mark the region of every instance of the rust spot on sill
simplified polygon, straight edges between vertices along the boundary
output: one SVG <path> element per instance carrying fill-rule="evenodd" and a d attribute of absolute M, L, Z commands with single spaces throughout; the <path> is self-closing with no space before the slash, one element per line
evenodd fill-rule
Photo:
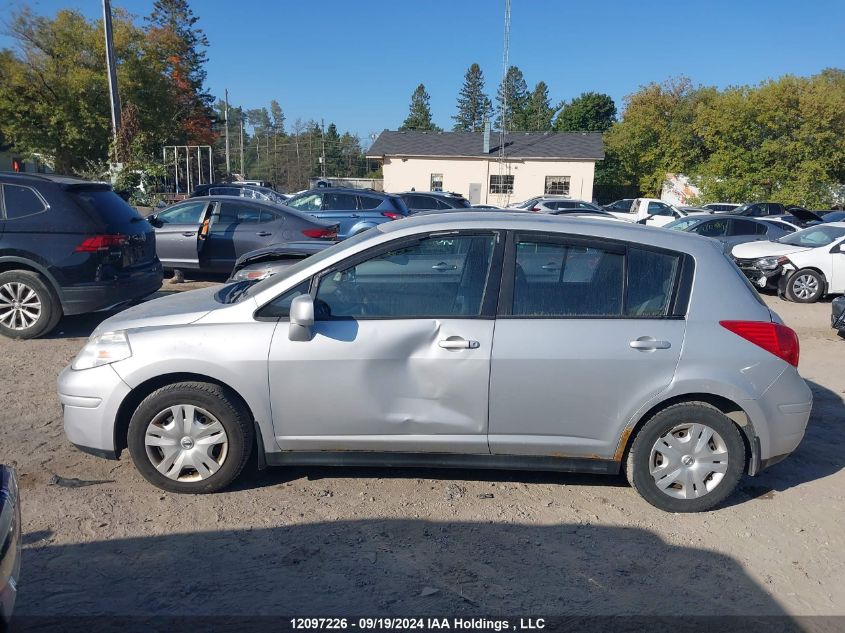
<path fill-rule="evenodd" d="M 587 455 L 574 455 L 558 452 L 554 452 L 547 455 L 550 457 L 564 459 L 575 459 L 598 460 L 606 460 L 607 458 L 595 454 Z"/>
<path fill-rule="evenodd" d="M 621 461 L 622 459 L 630 437 L 633 430 L 633 426 L 625 428 L 619 440 L 616 452 L 612 458 L 616 461 Z"/>

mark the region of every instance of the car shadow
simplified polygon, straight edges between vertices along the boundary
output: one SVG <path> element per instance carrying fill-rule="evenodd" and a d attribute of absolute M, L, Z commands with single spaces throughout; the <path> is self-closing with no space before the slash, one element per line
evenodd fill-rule
<path fill-rule="evenodd" d="M 811 416 L 803 440 L 797 449 L 783 461 L 763 471 L 756 477 L 744 479 L 731 501 L 740 502 L 748 498 L 770 498 L 775 493 L 838 473 L 845 467 L 845 454 L 841 449 L 842 430 L 845 426 L 845 402 L 841 395 L 815 382 L 806 380 L 813 393 L 814 402 Z"/>
<path fill-rule="evenodd" d="M 564 523 L 543 526 L 494 522 L 443 522 L 398 519 L 332 520 L 275 527 L 222 530 L 198 522 L 191 532 L 65 544 L 33 544 L 24 548 L 22 581 L 12 629 L 16 630 L 51 630 L 48 623 L 55 622 L 60 630 L 162 630 L 166 618 L 174 618 L 166 630 L 220 630 L 227 618 L 266 616 L 264 620 L 241 621 L 242 630 L 281 630 L 279 616 L 458 616 L 555 616 L 601 618 L 590 627 L 573 627 L 566 630 L 642 630 L 654 628 L 653 616 L 661 616 L 661 626 L 691 632 L 687 618 L 714 615 L 777 620 L 779 630 L 799 630 L 776 600 L 746 573 L 741 562 L 724 554 L 668 542 L 647 529 Z M 197 616 L 217 618 L 203 625 Z M 754 626 L 745 618 L 743 631 Z"/>

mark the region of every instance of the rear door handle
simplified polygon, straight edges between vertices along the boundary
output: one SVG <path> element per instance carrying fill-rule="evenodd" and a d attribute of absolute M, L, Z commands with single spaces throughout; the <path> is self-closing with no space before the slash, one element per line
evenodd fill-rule
<path fill-rule="evenodd" d="M 458 266 L 448 264 L 445 262 L 440 262 L 430 267 L 434 270 L 441 271 L 456 270 Z"/>
<path fill-rule="evenodd" d="M 468 349 L 478 349 L 480 346 L 479 342 L 474 340 L 467 340 L 460 338 L 451 338 L 438 341 L 438 345 L 442 348 L 451 350 Z"/>
<path fill-rule="evenodd" d="M 658 340 L 648 336 L 645 336 L 629 342 L 631 348 L 640 350 L 649 351 L 659 349 L 667 349 L 671 347 L 670 341 Z"/>
<path fill-rule="evenodd" d="M 556 264 L 550 263 L 549 264 L 543 265 L 542 264 L 541 269 L 550 271 L 555 270 L 559 270 L 560 266 Z"/>
<path fill-rule="evenodd" d="M 260 231 L 255 234 L 258 236 L 263 237 L 267 237 L 272 235 L 272 233 L 267 231 Z"/>

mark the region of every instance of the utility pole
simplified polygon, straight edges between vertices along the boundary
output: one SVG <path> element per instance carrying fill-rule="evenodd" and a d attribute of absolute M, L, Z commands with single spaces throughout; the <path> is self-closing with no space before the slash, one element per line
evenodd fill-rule
<path fill-rule="evenodd" d="M 245 179 L 246 176 L 244 172 L 244 159 L 243 136 L 243 120 L 241 117 L 240 124 L 240 168 L 241 178 Z"/>
<path fill-rule="evenodd" d="M 321 175 L 322 179 L 326 179 L 326 168 L 325 145 L 325 130 L 324 121 L 325 120 L 321 119 L 321 132 L 322 130 L 321 139 L 322 144 L 321 165 Z"/>
<path fill-rule="evenodd" d="M 118 134 L 121 127 L 121 106 L 119 97 L 116 70 L 116 65 L 113 47 L 112 16 L 110 0 L 103 0 L 103 12 L 105 39 L 107 70 L 110 96 L 111 114 L 113 137 L 115 145 L 115 163 L 120 157 L 116 155 L 117 147 Z"/>
<path fill-rule="evenodd" d="M 225 110 L 224 114 L 225 126 L 225 150 L 226 172 L 226 179 L 230 178 L 231 174 L 230 153 L 229 128 L 229 120 L 228 116 L 229 112 L 228 95 L 228 91 L 226 88 L 225 93 Z"/>

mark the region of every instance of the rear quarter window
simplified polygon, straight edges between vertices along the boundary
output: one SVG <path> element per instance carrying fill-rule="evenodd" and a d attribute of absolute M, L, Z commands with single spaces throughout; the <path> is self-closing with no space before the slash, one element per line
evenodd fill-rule
<path fill-rule="evenodd" d="M 11 184 L 4 184 L 2 188 L 5 211 L 5 217 L 9 220 L 13 220 L 30 216 L 40 213 L 46 210 L 47 206 L 40 196 L 33 189 L 29 187 Z"/>

